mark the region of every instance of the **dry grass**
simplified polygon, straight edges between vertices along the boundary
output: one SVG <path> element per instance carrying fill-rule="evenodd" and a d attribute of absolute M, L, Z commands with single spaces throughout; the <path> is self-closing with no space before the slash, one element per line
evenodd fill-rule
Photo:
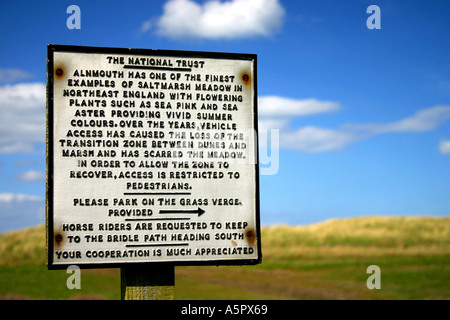
<path fill-rule="evenodd" d="M 298 261 L 304 259 L 320 259 L 353 258 L 400 257 L 414 256 L 418 257 L 435 256 L 450 256 L 450 218 L 406 217 L 363 217 L 358 218 L 331 220 L 308 226 L 285 226 L 281 225 L 262 228 L 262 242 L 265 261 L 272 262 L 283 260 Z"/>
<path fill-rule="evenodd" d="M 262 228 L 262 240 L 271 246 L 292 246 L 303 245 L 315 247 L 320 246 L 366 246 L 389 247 L 400 247 L 431 244 L 448 246 L 450 243 L 450 218 L 445 217 L 441 218 L 409 217 L 363 217 L 357 218 L 329 220 L 322 223 L 306 226 L 274 226 Z"/>
<path fill-rule="evenodd" d="M 42 224 L 34 227 L 23 229 L 19 231 L 13 231 L 0 235 L 0 265 L 9 265 L 18 263 L 24 261 L 35 263 L 45 263 L 46 259 L 46 239 L 45 228 Z"/>

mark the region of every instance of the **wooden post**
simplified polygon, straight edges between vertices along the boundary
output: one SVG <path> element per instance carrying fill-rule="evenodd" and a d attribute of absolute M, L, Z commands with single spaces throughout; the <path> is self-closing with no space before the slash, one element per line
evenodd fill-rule
<path fill-rule="evenodd" d="M 160 264 L 144 264 L 140 265 L 133 265 L 121 268 L 121 300 L 174 300 L 175 292 L 175 279 L 174 265 Z"/>

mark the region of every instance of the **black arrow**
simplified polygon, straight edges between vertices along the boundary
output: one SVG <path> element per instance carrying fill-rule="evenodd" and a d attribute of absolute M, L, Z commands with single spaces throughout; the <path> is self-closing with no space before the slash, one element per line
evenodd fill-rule
<path fill-rule="evenodd" d="M 206 212 L 202 209 L 198 207 L 198 209 L 190 210 L 184 210 L 180 209 L 174 210 L 160 210 L 159 213 L 162 214 L 198 214 L 198 216 L 200 216 Z"/>

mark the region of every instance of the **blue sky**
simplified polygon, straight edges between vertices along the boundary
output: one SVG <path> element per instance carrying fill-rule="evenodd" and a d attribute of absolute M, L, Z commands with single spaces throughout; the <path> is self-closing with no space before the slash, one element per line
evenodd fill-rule
<path fill-rule="evenodd" d="M 222 1 L 176 0 L 154 1 L 0 1 L 0 232 L 45 222 L 45 113 L 46 45 L 51 44 L 252 53 L 258 54 L 258 88 L 260 129 L 279 129 L 279 154 L 276 174 L 263 174 L 260 179 L 261 219 L 263 225 L 276 223 L 305 224 L 333 218 L 367 215 L 450 215 L 450 37 L 450 2 L 442 0 L 422 1 L 311 1 L 244 0 Z M 65 11 L 74 3 L 81 11 L 81 29 L 69 29 L 66 23 L 71 14 Z M 372 13 L 366 13 L 371 4 L 380 8 L 380 29 L 369 29 L 366 24 Z"/>

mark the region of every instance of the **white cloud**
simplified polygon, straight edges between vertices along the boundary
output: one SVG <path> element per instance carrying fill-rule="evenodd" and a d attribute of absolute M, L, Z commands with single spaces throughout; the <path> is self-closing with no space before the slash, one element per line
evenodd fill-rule
<path fill-rule="evenodd" d="M 182 38 L 227 39 L 242 38 L 260 36 L 270 36 L 281 27 L 284 10 L 277 0 L 233 0 L 224 2 L 215 0 L 208 1 L 203 4 L 199 4 L 191 0 L 169 0 L 164 6 L 164 13 L 156 22 L 157 33 L 161 35 L 176 38 Z M 147 21 L 142 25 L 141 30 L 148 30 L 150 26 Z"/>
<path fill-rule="evenodd" d="M 332 112 L 336 111 L 340 109 L 340 104 L 335 102 L 325 101 L 319 101 L 315 99 L 305 99 L 301 100 L 275 96 L 263 96 L 258 99 L 258 112 L 263 117 L 273 117 L 277 118 L 303 116 Z"/>
<path fill-rule="evenodd" d="M 13 203 L 32 202 L 39 202 L 44 200 L 40 196 L 30 195 L 18 193 L 17 194 L 13 193 L 0 193 L 0 203 L 4 203 L 9 204 Z"/>
<path fill-rule="evenodd" d="M 0 86 L 0 153 L 29 152 L 33 151 L 33 144 L 37 142 L 45 142 L 45 119 L 46 89 L 44 84 L 40 83 L 22 83 L 14 85 Z"/>
<path fill-rule="evenodd" d="M 279 143 L 280 147 L 304 152 L 313 153 L 331 151 L 339 151 L 348 144 L 358 139 L 353 133 L 344 131 L 327 129 L 310 126 L 294 129 L 290 128 L 289 124 L 294 118 L 326 113 L 335 112 L 341 108 L 340 103 L 329 101 L 321 101 L 313 98 L 309 99 L 295 99 L 276 96 L 261 96 L 258 100 L 259 129 L 279 129 Z M 265 146 L 266 142 L 260 140 L 260 145 Z"/>
<path fill-rule="evenodd" d="M 351 133 L 338 130 L 326 129 L 310 126 L 295 130 L 280 133 L 280 146 L 286 148 L 309 153 L 315 153 L 333 151 L 339 151 L 341 150 L 350 143 L 359 140 L 357 136 Z"/>
<path fill-rule="evenodd" d="M 336 129 L 321 128 L 314 126 L 307 126 L 294 129 L 289 126 L 290 122 L 297 117 L 333 112 L 340 109 L 340 104 L 336 102 L 322 101 L 314 99 L 298 100 L 273 96 L 259 98 L 259 129 L 279 129 L 279 144 L 282 148 L 311 153 L 337 151 L 341 150 L 351 143 L 372 137 L 376 134 L 402 132 L 423 132 L 433 130 L 450 119 L 450 106 L 436 106 L 418 111 L 413 115 L 400 120 L 387 123 L 345 124 Z M 442 141 L 439 147 L 440 153 L 450 153 L 450 141 Z M 265 146 L 266 142 L 260 140 L 260 145 Z"/>
<path fill-rule="evenodd" d="M 38 171 L 30 170 L 18 176 L 17 179 L 23 181 L 38 181 L 45 180 L 45 174 L 42 172 Z"/>
<path fill-rule="evenodd" d="M 7 203 L 11 203 L 14 199 L 15 198 L 13 193 L 1 193 L 0 196 L 0 202 Z"/>
<path fill-rule="evenodd" d="M 142 23 L 140 31 L 143 33 L 146 32 L 151 29 L 152 25 L 152 21 L 151 20 L 147 20 Z"/>
<path fill-rule="evenodd" d="M 340 109 L 340 103 L 329 101 L 320 101 L 314 98 L 306 99 L 295 99 L 277 96 L 263 96 L 258 98 L 258 105 L 259 127 L 261 129 L 288 129 L 288 125 L 291 120 L 298 117 L 334 112 Z"/>
<path fill-rule="evenodd" d="M 33 75 L 23 70 L 11 68 L 2 68 L 4 69 L 0 69 L 0 84 L 7 83 L 9 83 L 19 81 L 33 77 Z"/>
<path fill-rule="evenodd" d="M 14 229 L 19 229 L 43 223 L 45 220 L 45 204 L 44 199 L 38 196 L 18 193 L 0 193 L 0 233 Z"/>
<path fill-rule="evenodd" d="M 286 127 L 290 119 L 291 118 L 277 118 L 279 119 L 262 118 L 260 116 L 258 123 L 259 129 L 264 129 L 268 130 L 273 129 L 281 129 Z"/>
<path fill-rule="evenodd" d="M 445 154 L 450 154 L 450 140 L 444 140 L 439 143 L 439 149 L 440 153 Z"/>
<path fill-rule="evenodd" d="M 398 121 L 384 124 L 374 124 L 352 125 L 346 125 L 347 128 L 358 131 L 364 132 L 367 134 L 375 134 L 393 132 L 420 132 L 433 130 L 445 122 L 450 119 L 450 106 L 436 106 L 418 111 L 413 115 Z"/>

